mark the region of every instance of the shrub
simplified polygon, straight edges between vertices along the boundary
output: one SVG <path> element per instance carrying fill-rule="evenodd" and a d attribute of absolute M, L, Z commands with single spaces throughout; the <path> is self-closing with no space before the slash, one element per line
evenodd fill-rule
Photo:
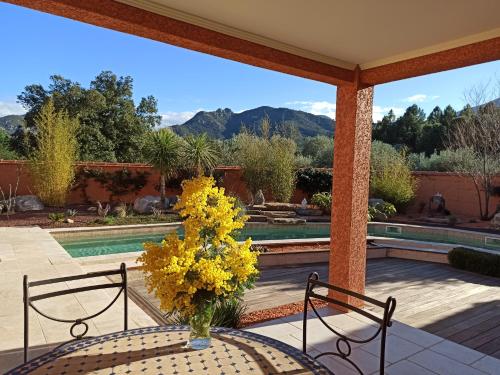
<path fill-rule="evenodd" d="M 76 134 L 78 127 L 78 121 L 69 117 L 66 112 L 56 112 L 52 99 L 49 99 L 41 109 L 35 120 L 37 127 L 37 145 L 30 157 L 30 170 L 34 187 L 41 200 L 47 205 L 56 206 L 63 206 L 66 201 L 67 194 L 74 180 L 75 174 L 74 166 L 78 150 L 78 146 L 76 138 Z"/>
<path fill-rule="evenodd" d="M 333 137 L 330 137 L 322 135 L 316 135 L 318 136 L 304 138 L 302 146 L 302 154 L 305 156 L 310 158 L 313 166 L 317 167 L 326 168 L 331 168 L 333 165 L 333 154 L 334 142 Z"/>
<path fill-rule="evenodd" d="M 449 262 L 453 267 L 489 276 L 500 277 L 500 255 L 492 254 L 471 249 L 463 247 L 458 247 L 451 250 L 448 254 L 448 258 Z"/>
<path fill-rule="evenodd" d="M 379 141 L 374 141 L 372 147 L 370 183 L 370 193 L 372 197 L 380 198 L 395 205 L 398 210 L 404 209 L 411 201 L 415 197 L 416 181 L 412 174 L 407 161 L 404 155 L 395 150 L 392 146 Z"/>
<path fill-rule="evenodd" d="M 332 184 L 333 176 L 331 169 L 304 168 L 306 169 L 300 169 L 297 173 L 297 187 L 303 191 L 310 197 L 316 193 L 323 192 L 331 192 L 332 188 Z"/>
<path fill-rule="evenodd" d="M 268 173 L 269 169 L 269 159 L 268 155 L 269 149 L 268 144 L 268 140 L 248 133 L 241 133 L 235 137 L 236 151 L 235 150 L 236 163 L 242 167 L 243 171 L 243 177 L 250 192 L 255 195 L 259 189 L 265 190 L 268 186 L 269 177 Z"/>
<path fill-rule="evenodd" d="M 64 221 L 65 217 L 65 214 L 63 213 L 49 213 L 48 216 L 49 220 L 50 220 L 53 222 L 60 222 Z"/>
<path fill-rule="evenodd" d="M 317 206 L 323 210 L 323 211 L 330 212 L 332 203 L 332 197 L 331 193 L 327 192 L 322 192 L 324 193 L 318 193 L 314 194 L 311 200 L 311 203 Z"/>
<path fill-rule="evenodd" d="M 368 207 L 368 221 L 378 220 L 380 221 L 384 221 L 397 213 L 397 211 L 394 205 L 385 201 L 384 203 L 378 203 L 374 205 Z"/>
<path fill-rule="evenodd" d="M 280 136 L 273 136 L 270 141 L 269 163 L 270 169 L 270 189 L 274 198 L 280 202 L 289 202 L 295 189 L 296 178 L 295 159 L 296 145 L 294 141 Z"/>
<path fill-rule="evenodd" d="M 282 202 L 287 202 L 291 199 L 295 186 L 296 175 L 295 160 L 296 145 L 294 141 L 290 139 L 275 135 L 270 138 L 264 138 L 256 135 L 245 133 L 241 133 L 235 138 L 236 148 L 236 160 L 243 169 L 243 177 L 251 193 L 255 195 L 259 189 L 271 192 L 275 199 Z"/>
<path fill-rule="evenodd" d="M 454 171 L 459 167 L 464 159 L 469 158 L 470 151 L 465 149 L 460 149 L 456 150 L 444 150 L 439 153 L 435 153 L 426 158 L 425 153 L 415 154 L 409 155 L 409 163 L 412 169 L 412 170 L 423 171 Z"/>

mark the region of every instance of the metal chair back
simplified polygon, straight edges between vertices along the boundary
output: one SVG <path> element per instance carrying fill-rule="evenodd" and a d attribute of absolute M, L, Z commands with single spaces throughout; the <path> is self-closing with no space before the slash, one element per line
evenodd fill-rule
<path fill-rule="evenodd" d="M 392 297 L 388 297 L 385 303 L 352 291 L 351 291 L 320 281 L 318 273 L 311 273 L 308 278 L 305 295 L 303 321 L 303 352 L 306 353 L 307 349 L 307 323 L 308 305 L 324 326 L 338 337 L 335 344 L 335 351 L 321 353 L 314 358 L 316 359 L 328 355 L 336 357 L 345 361 L 355 370 L 362 375 L 364 374 L 360 368 L 350 357 L 352 350 L 351 343 L 360 344 L 371 342 L 380 336 L 380 356 L 379 375 L 385 374 L 385 354 L 387 327 L 392 325 L 391 319 L 396 307 L 396 300 Z M 315 299 L 329 303 L 359 314 L 376 323 L 373 334 L 366 338 L 350 337 L 338 331 L 327 323 L 320 314 L 312 301 Z M 383 316 L 378 316 L 368 311 L 347 303 L 335 298 L 316 293 L 314 288 L 322 287 L 330 291 L 334 291 L 338 294 L 350 296 L 383 309 Z"/>
<path fill-rule="evenodd" d="M 127 272 L 125 263 L 121 263 L 120 269 L 96 272 L 79 275 L 62 277 L 35 281 L 28 281 L 28 276 L 24 274 L 23 281 L 24 323 L 24 362 L 28 361 L 29 333 L 29 307 L 44 317 L 53 321 L 71 324 L 70 333 L 74 339 L 69 341 L 82 339 L 87 334 L 89 327 L 86 321 L 94 318 L 100 315 L 109 309 L 117 300 L 122 293 L 124 294 L 124 330 L 128 329 L 128 311 Z M 85 317 L 74 319 L 66 319 L 51 316 L 41 311 L 33 302 L 64 295 L 108 288 L 119 288 L 118 292 L 109 304 L 98 312 Z M 30 295 L 30 288 L 40 286 L 79 280 L 90 279 L 100 277 L 109 276 L 112 275 L 121 275 L 121 282 L 105 283 L 64 289 L 52 292 L 34 295 Z M 80 334 L 75 333 L 75 327 L 83 325 L 83 330 Z"/>

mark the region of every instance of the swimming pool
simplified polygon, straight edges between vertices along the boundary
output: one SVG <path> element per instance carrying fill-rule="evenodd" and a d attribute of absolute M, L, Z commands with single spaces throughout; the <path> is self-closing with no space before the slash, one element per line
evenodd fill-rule
<path fill-rule="evenodd" d="M 387 223 L 368 223 L 368 235 L 396 239 L 426 241 L 481 248 L 500 251 L 500 235 L 450 228 Z M 55 236 L 58 241 L 71 256 L 76 258 L 81 257 L 141 251 L 143 242 L 159 242 L 165 237 L 166 229 L 156 233 L 146 232 L 109 234 L 105 232 L 73 237 L 69 235 Z M 304 239 L 315 238 L 330 238 L 330 223 L 316 223 L 300 225 L 275 225 L 250 223 L 239 233 L 235 236 L 239 241 L 251 237 L 254 241 L 265 240 Z M 169 230 L 177 230 L 182 238 L 182 231 L 179 227 L 171 226 Z"/>
<path fill-rule="evenodd" d="M 165 235 L 165 232 L 161 233 L 115 234 L 111 235 L 103 233 L 86 237 L 71 238 L 66 236 L 56 239 L 72 257 L 80 257 L 141 251 L 143 242 L 161 242 Z M 257 224 L 247 224 L 243 230 L 235 236 L 239 241 L 251 237 L 253 241 L 264 240 L 299 239 L 318 238 L 329 238 L 330 224 L 308 224 L 296 226 Z M 180 236 L 184 235 L 179 227 L 177 230 Z"/>

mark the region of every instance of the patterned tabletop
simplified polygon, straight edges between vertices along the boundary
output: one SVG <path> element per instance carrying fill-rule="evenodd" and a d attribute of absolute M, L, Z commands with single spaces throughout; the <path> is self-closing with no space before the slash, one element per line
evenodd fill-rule
<path fill-rule="evenodd" d="M 128 374 L 208 374 L 212 375 L 221 374 L 308 374 L 327 375 L 332 373 L 310 357 L 298 350 L 282 342 L 260 335 L 243 331 L 218 327 L 212 329 L 212 343 L 208 349 L 199 351 L 184 348 L 189 332 L 186 326 L 162 326 L 156 327 L 135 329 L 69 343 L 31 361 L 7 373 L 11 375 L 18 374 L 68 375 L 73 374 L 105 374 L 109 375 Z"/>

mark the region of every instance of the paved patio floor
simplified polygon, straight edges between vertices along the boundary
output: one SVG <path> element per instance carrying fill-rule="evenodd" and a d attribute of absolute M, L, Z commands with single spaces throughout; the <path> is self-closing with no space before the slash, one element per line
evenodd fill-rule
<path fill-rule="evenodd" d="M 388 331 L 386 355 L 386 374 L 393 375 L 470 375 L 499 374 L 500 360 L 449 341 L 437 336 L 395 321 Z M 302 314 L 292 316 L 263 323 L 246 330 L 275 338 L 297 348 L 302 349 Z M 346 335 L 360 339 L 366 338 L 373 334 L 375 327 L 364 317 L 354 313 L 340 314 L 330 309 L 325 308 L 320 310 L 322 317 L 337 330 Z M 308 325 L 308 353 L 313 356 L 322 352 L 335 350 L 336 341 L 337 337 L 327 330 L 317 318 L 313 319 L 311 315 Z M 350 357 L 361 369 L 365 374 L 378 374 L 380 341 L 374 341 L 366 344 L 353 344 Z M 338 375 L 358 375 L 348 363 L 338 358 L 326 356 L 318 359 Z"/>
<path fill-rule="evenodd" d="M 52 237 L 49 233 L 39 228 L 16 228 L 0 227 L 0 373 L 22 361 L 23 333 L 22 279 L 24 274 L 29 275 L 30 280 L 44 279 L 84 273 L 84 271 Z M 107 305 L 116 294 L 116 290 L 109 289 L 62 296 L 37 303 L 41 310 L 55 317 L 77 318 L 87 316 L 98 311 Z M 53 322 L 37 314 L 30 308 L 30 346 L 35 348 L 33 355 L 40 354 L 59 342 L 71 339 L 68 324 Z M 121 296 L 117 303 L 102 315 L 90 321 L 88 335 L 96 335 L 113 332 L 123 329 L 123 301 Z M 155 325 L 154 321 L 131 301 L 129 305 L 129 328 Z M 61 288 L 88 285 L 91 281 L 74 281 L 60 284 L 56 288 Z M 37 288 L 38 292 L 48 292 L 56 289 L 51 286 Z M 108 278 L 101 278 L 98 282 L 109 282 Z"/>

